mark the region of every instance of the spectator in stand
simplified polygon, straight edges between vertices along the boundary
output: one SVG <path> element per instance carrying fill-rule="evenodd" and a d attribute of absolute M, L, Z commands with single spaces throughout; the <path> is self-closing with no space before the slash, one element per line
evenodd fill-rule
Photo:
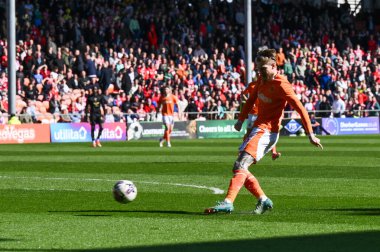
<path fill-rule="evenodd" d="M 380 105 L 375 96 L 370 96 L 369 100 L 366 106 L 366 110 L 368 110 L 368 116 L 379 117 Z"/>
<path fill-rule="evenodd" d="M 196 120 L 194 119 L 198 118 L 198 116 L 197 111 L 198 113 L 198 108 L 196 104 L 195 103 L 194 98 L 190 98 L 190 101 L 187 107 L 186 106 L 185 112 L 187 112 L 187 118 L 190 120 Z"/>
<path fill-rule="evenodd" d="M 115 119 L 113 113 L 112 115 L 112 111 L 111 107 L 106 106 L 108 107 L 106 107 L 106 112 L 104 122 L 107 123 L 111 123 L 115 122 Z"/>
<path fill-rule="evenodd" d="M 296 78 L 299 80 L 303 80 L 305 79 L 306 63 L 305 59 L 301 58 L 299 58 L 299 62 L 296 66 L 295 72 L 296 74 Z"/>
<path fill-rule="evenodd" d="M 340 94 L 334 94 L 334 97 L 335 99 L 332 105 L 333 116 L 338 118 L 343 116 L 344 118 L 344 114 L 345 112 L 346 106 L 344 102 L 339 95 Z"/>
<path fill-rule="evenodd" d="M 285 55 L 283 51 L 283 49 L 281 46 L 278 50 L 278 51 L 276 55 L 276 60 L 277 66 L 281 69 L 285 68 L 284 67 L 285 61 Z"/>
<path fill-rule="evenodd" d="M 317 116 L 320 117 L 326 118 L 330 117 L 331 113 L 331 105 L 327 99 L 327 96 L 323 95 L 322 94 L 322 98 L 317 107 L 316 110 L 321 111 L 319 112 L 318 112 Z"/>
<path fill-rule="evenodd" d="M 108 94 L 109 87 L 112 85 L 112 91 L 114 88 L 114 84 L 115 76 L 112 67 L 110 66 L 108 61 L 105 61 L 100 71 L 99 81 L 100 87 L 102 91 L 103 94 Z"/>

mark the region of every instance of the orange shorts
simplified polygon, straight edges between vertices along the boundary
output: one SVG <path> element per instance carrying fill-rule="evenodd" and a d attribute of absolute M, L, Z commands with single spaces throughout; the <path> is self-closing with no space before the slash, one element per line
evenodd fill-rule
<path fill-rule="evenodd" d="M 244 141 L 239 148 L 239 152 L 244 151 L 250 154 L 255 160 L 257 162 L 276 145 L 277 142 L 279 137 L 279 133 L 275 132 L 269 132 L 268 130 L 262 129 L 255 127 Z"/>

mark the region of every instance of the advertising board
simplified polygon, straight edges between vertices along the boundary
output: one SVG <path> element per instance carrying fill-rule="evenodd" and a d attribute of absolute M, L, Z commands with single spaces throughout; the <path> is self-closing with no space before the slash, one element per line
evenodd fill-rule
<path fill-rule="evenodd" d="M 380 134 L 379 125 L 379 117 L 368 117 L 366 118 L 322 118 L 322 127 L 326 129 L 331 135 L 359 134 Z"/>
<path fill-rule="evenodd" d="M 56 123 L 50 125 L 51 137 L 51 142 L 91 142 L 91 125 L 88 123 Z M 123 123 L 105 123 L 103 131 L 100 139 L 104 141 L 126 141 L 126 125 Z M 98 126 L 96 126 L 95 135 L 96 137 L 98 133 Z"/>
<path fill-rule="evenodd" d="M 21 124 L 19 125 L 0 125 L 0 144 L 19 143 L 50 143 L 50 130 L 48 124 Z"/>

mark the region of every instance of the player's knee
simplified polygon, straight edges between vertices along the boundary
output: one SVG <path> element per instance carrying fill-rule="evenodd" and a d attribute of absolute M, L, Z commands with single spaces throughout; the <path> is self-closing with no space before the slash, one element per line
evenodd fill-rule
<path fill-rule="evenodd" d="M 255 158 L 250 155 L 250 154 L 246 152 L 241 152 L 237 160 L 235 162 L 233 167 L 233 171 L 235 171 L 240 169 L 249 170 L 247 169 L 251 166 L 250 165 L 257 163 L 256 162 Z"/>

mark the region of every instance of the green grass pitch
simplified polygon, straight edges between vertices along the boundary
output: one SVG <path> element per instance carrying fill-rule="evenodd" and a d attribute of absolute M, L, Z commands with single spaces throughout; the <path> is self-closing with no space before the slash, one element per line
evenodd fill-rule
<path fill-rule="evenodd" d="M 244 187 L 235 201 L 235 211 L 231 214 L 203 215 L 203 210 L 224 198 L 224 194 L 215 194 L 228 188 L 232 165 L 236 157 L 240 139 L 200 140 L 173 140 L 171 148 L 158 148 L 158 141 L 142 141 L 110 143 L 104 142 L 102 148 L 91 148 L 89 143 L 55 144 L 0 145 L 0 251 L 135 251 L 139 252 L 176 251 L 234 251 L 380 251 L 380 135 L 365 136 L 334 136 L 322 137 L 323 151 L 310 145 L 305 137 L 280 137 L 277 150 L 283 153 L 279 160 L 272 161 L 269 155 L 249 169 L 259 180 L 265 192 L 274 202 L 274 210 L 261 216 L 251 214 L 256 202 Z M 134 202 L 123 205 L 113 200 L 111 191 L 114 184 L 120 178 L 134 181 L 138 189 L 138 196 Z"/>

